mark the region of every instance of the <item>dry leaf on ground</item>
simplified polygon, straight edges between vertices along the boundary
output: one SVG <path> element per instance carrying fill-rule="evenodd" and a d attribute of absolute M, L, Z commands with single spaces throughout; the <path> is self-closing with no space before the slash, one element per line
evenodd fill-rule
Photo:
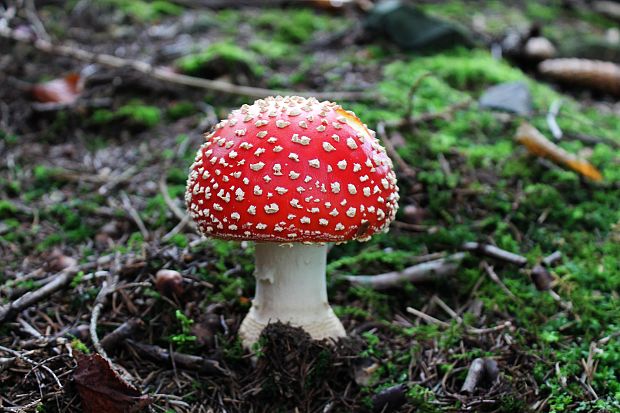
<path fill-rule="evenodd" d="M 91 355 L 81 355 L 77 357 L 77 367 L 73 375 L 82 403 L 84 413 L 118 413 L 137 412 L 150 403 L 149 397 L 140 393 L 137 389 L 128 383 L 116 373 L 105 359 L 97 354 Z"/>
<path fill-rule="evenodd" d="M 82 90 L 82 82 L 79 74 L 72 73 L 62 78 L 54 79 L 50 81 L 38 84 L 33 86 L 32 91 L 33 96 L 38 102 L 47 103 L 59 103 L 70 104 L 76 101 Z"/>
<path fill-rule="evenodd" d="M 516 139 L 528 149 L 532 153 L 538 156 L 547 158 L 558 164 L 563 165 L 595 181 L 601 181 L 603 178 L 600 172 L 592 165 L 587 161 L 576 156 L 566 151 L 547 139 L 545 136 L 529 123 L 523 122 L 517 130 Z"/>

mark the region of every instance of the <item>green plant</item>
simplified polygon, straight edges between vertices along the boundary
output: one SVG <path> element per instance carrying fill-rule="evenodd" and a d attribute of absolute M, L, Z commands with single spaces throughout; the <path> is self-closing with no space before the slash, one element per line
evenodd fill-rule
<path fill-rule="evenodd" d="M 175 312 L 175 316 L 180 324 L 181 333 L 175 334 L 169 337 L 170 341 L 182 347 L 195 342 L 198 338 L 191 333 L 191 327 L 194 322 L 194 320 L 186 316 L 182 311 L 177 309 Z"/>
<path fill-rule="evenodd" d="M 71 342 L 71 346 L 74 351 L 77 351 L 86 354 L 90 354 L 90 350 L 87 345 L 77 338 L 73 338 Z"/>

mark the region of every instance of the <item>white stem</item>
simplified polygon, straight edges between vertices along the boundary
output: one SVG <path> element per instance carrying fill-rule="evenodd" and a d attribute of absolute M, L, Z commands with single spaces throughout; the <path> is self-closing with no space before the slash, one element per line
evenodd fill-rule
<path fill-rule="evenodd" d="M 275 243 L 256 243 L 255 259 L 256 294 L 249 312 L 241 325 L 239 333 L 245 346 L 249 348 L 257 341 L 263 328 L 269 323 L 279 321 L 303 328 L 312 338 L 317 339 L 342 337 L 346 335 L 345 330 L 329 305 L 327 298 L 325 273 L 327 245 L 308 245 L 297 243 L 290 245 L 282 245 Z"/>

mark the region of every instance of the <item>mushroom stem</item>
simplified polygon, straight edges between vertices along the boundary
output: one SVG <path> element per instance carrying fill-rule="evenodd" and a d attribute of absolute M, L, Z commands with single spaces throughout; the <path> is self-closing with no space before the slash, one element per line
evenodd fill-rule
<path fill-rule="evenodd" d="M 327 245 L 309 245 L 298 243 L 290 245 L 283 245 L 275 243 L 261 243 L 257 242 L 255 256 L 256 293 L 250 311 L 242 323 L 239 332 L 245 347 L 250 348 L 258 339 L 263 329 L 268 323 L 279 321 L 303 328 L 313 339 L 334 338 L 346 336 L 345 330 L 328 303 L 325 277 Z"/>

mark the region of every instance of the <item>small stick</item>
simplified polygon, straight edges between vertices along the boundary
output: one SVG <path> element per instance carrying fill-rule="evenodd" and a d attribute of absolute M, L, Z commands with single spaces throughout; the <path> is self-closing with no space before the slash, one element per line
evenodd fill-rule
<path fill-rule="evenodd" d="M 143 320 L 136 318 L 132 318 L 122 324 L 114 330 L 108 334 L 100 340 L 100 344 L 106 351 L 110 351 L 114 349 L 126 339 L 132 336 L 139 326 L 143 325 Z"/>
<path fill-rule="evenodd" d="M 122 190 L 121 195 L 123 206 L 138 227 L 144 239 L 148 239 L 150 236 L 149 232 L 146 227 L 140 216 L 131 203 L 130 199 L 124 191 Z"/>
<path fill-rule="evenodd" d="M 563 133 L 559 126 L 557 122 L 557 117 L 562 104 L 562 99 L 558 99 L 553 101 L 549 108 L 546 118 L 547 123 L 550 131 L 552 135 L 556 140 L 560 140 L 563 136 Z"/>
<path fill-rule="evenodd" d="M 432 299 L 435 303 L 439 305 L 443 310 L 460 324 L 463 322 L 462 318 L 437 295 L 434 295 Z"/>
<path fill-rule="evenodd" d="M 159 188 L 165 202 L 174 215 L 180 220 L 184 220 L 187 214 L 182 211 L 174 202 L 171 198 L 168 191 L 165 174 L 160 177 L 159 183 Z"/>
<path fill-rule="evenodd" d="M 620 149 L 620 143 L 614 140 L 609 138 L 592 136 L 579 133 L 567 133 L 564 137 L 565 140 L 577 140 L 589 145 L 595 145 L 601 143 L 611 146 L 613 148 Z"/>
<path fill-rule="evenodd" d="M 175 235 L 184 229 L 187 224 L 191 224 L 194 226 L 195 224 L 189 215 L 186 215 L 182 220 L 177 223 L 169 232 L 165 234 L 162 238 L 163 241 L 167 241 L 173 237 Z"/>
<path fill-rule="evenodd" d="M 135 350 L 139 353 L 158 362 L 169 364 L 173 363 L 177 366 L 184 369 L 195 370 L 197 369 L 202 372 L 209 374 L 228 375 L 227 371 L 219 365 L 219 362 L 194 355 L 176 352 L 171 352 L 161 347 L 137 342 L 128 338 L 125 342 L 128 347 Z"/>
<path fill-rule="evenodd" d="M 49 282 L 42 287 L 36 290 L 28 292 L 9 304 L 0 306 L 0 324 L 13 317 L 20 312 L 46 298 L 55 292 L 63 288 L 70 283 L 74 276 L 78 271 L 95 267 L 97 263 L 91 263 L 78 266 L 74 266 L 66 268 L 60 272 Z"/>
<path fill-rule="evenodd" d="M 396 221 L 392 221 L 391 225 L 397 228 L 414 232 L 429 232 L 429 230 L 433 227 L 424 226 L 426 225 L 413 224 L 405 222 L 394 220 Z"/>
<path fill-rule="evenodd" d="M 410 126 L 414 126 L 418 124 L 432 121 L 438 119 L 447 119 L 456 111 L 467 108 L 473 101 L 469 98 L 462 101 L 447 106 L 443 111 L 424 113 L 410 119 L 401 119 L 385 121 L 385 126 L 392 128 L 400 128 Z"/>
<path fill-rule="evenodd" d="M 42 363 L 38 363 L 19 352 L 15 350 L 2 346 L 0 346 L 0 351 L 3 351 L 12 354 L 17 357 L 25 361 L 36 368 L 40 367 L 41 368 L 50 374 L 60 389 L 64 389 L 60 381 L 54 372 L 48 367 Z"/>
<path fill-rule="evenodd" d="M 485 369 L 484 366 L 484 360 L 481 358 L 474 359 L 469 368 L 468 373 L 464 382 L 461 388 L 461 393 L 473 393 L 478 384 L 481 380 L 484 374 Z"/>
<path fill-rule="evenodd" d="M 91 339 L 96 350 L 104 359 L 109 360 L 108 356 L 99 340 L 96 329 L 97 329 L 97 324 L 101 309 L 103 308 L 107 295 L 111 293 L 116 289 L 116 285 L 118 281 L 118 275 L 110 277 L 102 283 L 102 287 L 97 296 L 92 310 L 89 328 Z"/>
<path fill-rule="evenodd" d="M 561 251 L 556 251 L 544 258 L 543 257 L 542 263 L 546 266 L 548 267 L 553 265 L 556 261 L 558 261 L 562 258 L 562 254 Z"/>
<path fill-rule="evenodd" d="M 516 297 L 501 280 L 495 271 L 493 267 L 489 265 L 486 261 L 482 261 L 482 265 L 484 269 L 491 279 L 493 281 L 510 297 L 514 299 L 518 298 Z"/>
<path fill-rule="evenodd" d="M 0 37 L 11 39 L 23 43 L 29 44 L 42 52 L 71 58 L 88 63 L 96 63 L 113 68 L 130 68 L 152 78 L 175 84 L 210 90 L 212 91 L 255 98 L 263 98 L 267 96 L 284 95 L 296 95 L 306 97 L 314 97 L 320 100 L 354 100 L 369 99 L 373 97 L 365 92 L 305 92 L 285 90 L 275 90 L 234 84 L 220 80 L 210 80 L 176 73 L 167 68 L 152 65 L 143 61 L 127 59 L 107 54 L 98 54 L 82 49 L 65 45 L 58 45 L 44 39 L 33 39 L 5 26 L 0 26 Z"/>
<path fill-rule="evenodd" d="M 406 311 L 422 319 L 431 324 L 435 324 L 446 328 L 450 326 L 450 324 L 431 316 L 421 311 L 411 307 L 406 307 Z"/>
<path fill-rule="evenodd" d="M 339 277 L 348 281 L 354 284 L 361 284 L 370 286 L 375 289 L 381 290 L 397 286 L 404 281 L 415 283 L 428 281 L 438 279 L 455 273 L 464 257 L 465 253 L 457 253 L 446 257 L 408 267 L 400 271 L 395 271 L 377 275 L 350 275 Z"/>
<path fill-rule="evenodd" d="M 406 177 L 413 178 L 416 176 L 416 171 L 399 155 L 386 132 L 385 122 L 379 122 L 377 125 L 377 135 L 384 146 L 388 155 L 394 160 L 401 170 Z"/>
<path fill-rule="evenodd" d="M 501 324 L 492 327 L 484 328 L 465 327 L 465 333 L 473 335 L 481 335 L 495 332 L 503 330 L 512 326 L 512 324 L 510 321 L 506 321 Z M 444 321 L 440 320 L 412 307 L 407 307 L 406 311 L 422 319 L 431 324 L 438 325 L 445 328 L 449 328 L 450 324 Z"/>
<path fill-rule="evenodd" d="M 482 379 L 486 379 L 490 381 L 495 381 L 499 375 L 499 369 L 496 361 L 489 358 L 475 358 L 469 368 L 464 384 L 461 386 L 461 393 L 465 393 L 472 394 Z"/>
<path fill-rule="evenodd" d="M 506 321 L 502 323 L 492 327 L 482 328 L 474 328 L 470 327 L 466 328 L 466 333 L 474 335 L 481 335 L 500 331 L 504 330 L 504 329 L 512 327 L 512 323 L 510 321 Z"/>
<path fill-rule="evenodd" d="M 17 321 L 20 325 L 22 327 L 22 331 L 23 331 L 37 339 L 40 339 L 44 337 L 39 331 L 22 318 L 18 317 Z"/>
<path fill-rule="evenodd" d="M 404 121 L 411 122 L 412 118 L 412 114 L 414 105 L 414 101 L 415 93 L 424 79 L 432 75 L 430 72 L 425 72 L 421 75 L 416 79 L 415 79 L 408 92 L 406 106 L 403 117 Z"/>
<path fill-rule="evenodd" d="M 527 259 L 522 256 L 502 249 L 488 244 L 483 244 L 476 242 L 467 242 L 461 247 L 466 251 L 479 253 L 486 256 L 513 264 L 521 267 L 527 264 Z"/>

